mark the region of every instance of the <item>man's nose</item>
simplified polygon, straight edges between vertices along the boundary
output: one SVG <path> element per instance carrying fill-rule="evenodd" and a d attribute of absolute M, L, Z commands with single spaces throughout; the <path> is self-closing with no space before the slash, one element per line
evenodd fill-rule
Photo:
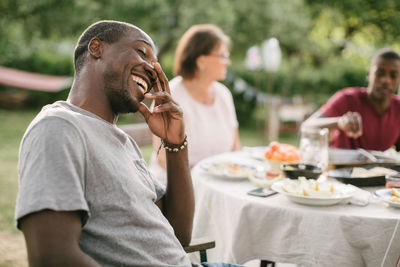
<path fill-rule="evenodd" d="M 386 74 L 382 76 L 381 79 L 381 83 L 385 85 L 389 85 L 392 81 L 391 76 L 390 78 L 390 74 Z"/>

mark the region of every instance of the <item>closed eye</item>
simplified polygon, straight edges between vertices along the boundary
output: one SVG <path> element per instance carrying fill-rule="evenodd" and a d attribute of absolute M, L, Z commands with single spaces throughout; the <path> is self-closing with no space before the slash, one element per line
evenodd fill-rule
<path fill-rule="evenodd" d="M 138 53 L 139 53 L 143 56 L 146 57 L 146 55 L 145 51 L 141 49 L 137 49 Z"/>

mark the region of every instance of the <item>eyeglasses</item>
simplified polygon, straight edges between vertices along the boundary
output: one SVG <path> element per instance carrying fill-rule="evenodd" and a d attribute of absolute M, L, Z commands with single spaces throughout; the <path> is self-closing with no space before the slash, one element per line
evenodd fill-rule
<path fill-rule="evenodd" d="M 230 53 L 226 52 L 227 53 L 219 54 L 208 54 L 207 56 L 219 57 L 223 59 L 229 59 L 230 57 Z"/>

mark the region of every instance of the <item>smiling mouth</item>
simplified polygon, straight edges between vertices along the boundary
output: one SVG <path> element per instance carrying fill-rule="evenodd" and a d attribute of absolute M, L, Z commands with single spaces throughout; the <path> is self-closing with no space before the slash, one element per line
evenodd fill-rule
<path fill-rule="evenodd" d="M 135 75 L 131 75 L 133 81 L 141 87 L 143 88 L 144 92 L 145 93 L 146 93 L 148 89 L 148 85 L 145 80 L 144 80 L 140 77 Z"/>

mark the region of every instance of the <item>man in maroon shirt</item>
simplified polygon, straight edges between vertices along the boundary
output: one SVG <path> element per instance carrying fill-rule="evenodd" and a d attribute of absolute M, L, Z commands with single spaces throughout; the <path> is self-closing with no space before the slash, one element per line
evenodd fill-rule
<path fill-rule="evenodd" d="M 329 128 L 331 132 L 331 146 L 338 148 L 347 148 L 354 149 L 361 148 L 369 150 L 378 150 L 383 151 L 390 148 L 395 145 L 398 151 L 400 148 L 400 97 L 396 95 L 400 82 L 400 56 L 392 50 L 387 48 L 378 51 L 373 58 L 368 72 L 367 77 L 369 83 L 367 88 L 356 87 L 346 88 L 339 91 L 332 96 L 322 107 L 303 123 L 302 127 L 309 128 Z"/>

